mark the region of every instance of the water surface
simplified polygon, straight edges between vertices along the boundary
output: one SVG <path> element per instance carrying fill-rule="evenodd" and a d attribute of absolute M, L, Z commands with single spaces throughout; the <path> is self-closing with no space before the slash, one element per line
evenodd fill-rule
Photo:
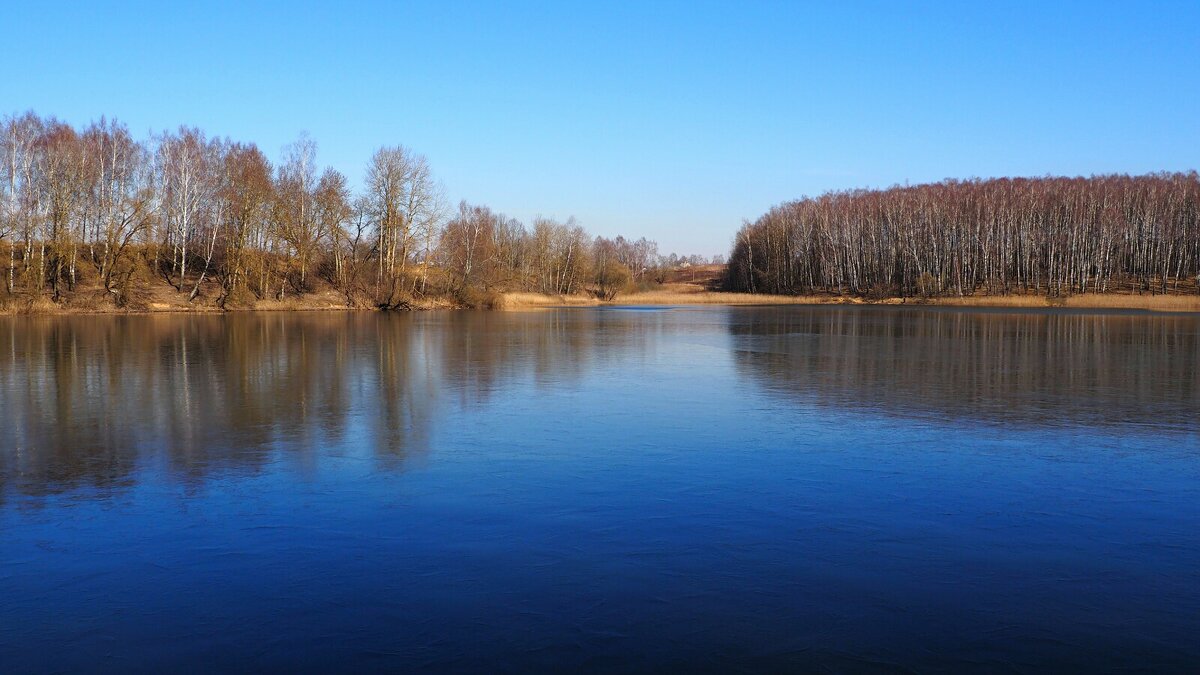
<path fill-rule="evenodd" d="M 825 307 L 680 308 L 651 311 L 577 309 L 522 313 L 300 314 L 0 319 L 0 669 L 6 672 L 220 670 L 781 670 L 996 672 L 1075 670 L 1196 671 L 1200 651 L 1200 318 L 1144 314 Z"/>

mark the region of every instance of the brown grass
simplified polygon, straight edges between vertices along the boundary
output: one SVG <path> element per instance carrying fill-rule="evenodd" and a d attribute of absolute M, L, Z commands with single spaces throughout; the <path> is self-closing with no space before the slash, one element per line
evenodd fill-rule
<path fill-rule="evenodd" d="M 582 295 L 553 295 L 531 292 L 504 292 L 493 308 L 503 310 L 518 310 L 541 309 L 569 306 L 594 306 L 603 304 L 594 297 Z"/>
<path fill-rule="evenodd" d="M 856 304 L 862 301 L 855 298 L 832 296 L 787 296 L 711 291 L 698 284 L 684 283 L 668 283 L 653 290 L 622 294 L 609 301 L 602 301 L 590 295 L 551 295 L 529 292 L 512 292 L 503 294 L 503 303 L 496 309 L 513 310 L 523 310 L 581 306 L 622 305 L 768 305 L 801 304 Z"/>
<path fill-rule="evenodd" d="M 556 296 L 524 292 L 503 294 L 503 304 L 496 309 L 525 310 L 572 306 L 623 305 L 646 306 L 671 305 L 773 305 L 868 304 L 925 306 L 1023 308 L 1129 309 L 1162 312 L 1200 312 L 1200 295 L 1083 294 L 1062 298 L 1049 298 L 1038 295 L 975 296 L 920 299 L 912 298 L 887 298 L 871 300 L 850 296 L 824 295 L 789 296 L 712 291 L 689 283 L 669 283 L 658 289 L 621 295 L 610 301 L 600 301 L 587 295 Z"/>
<path fill-rule="evenodd" d="M 1082 294 L 1056 299 L 1030 295 L 949 297 L 920 301 L 925 304 L 946 306 L 983 307 L 1040 308 L 1053 307 L 1111 309 L 1129 309 L 1168 312 L 1200 312 L 1200 296 L 1169 295 L 1102 294 Z"/>
<path fill-rule="evenodd" d="M 0 315 L 33 315 L 53 313 L 59 308 L 48 297 L 39 295 L 17 295 L 13 296 L 0 296 Z"/>
<path fill-rule="evenodd" d="M 677 305 L 700 304 L 743 305 L 825 304 L 844 304 L 860 302 L 856 299 L 833 296 L 790 296 L 725 292 L 700 290 L 683 290 L 667 287 L 667 288 L 619 296 L 612 301 L 604 304 L 623 305 Z"/>

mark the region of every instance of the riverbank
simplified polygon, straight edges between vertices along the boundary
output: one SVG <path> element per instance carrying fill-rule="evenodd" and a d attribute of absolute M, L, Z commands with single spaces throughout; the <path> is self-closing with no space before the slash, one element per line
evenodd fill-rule
<path fill-rule="evenodd" d="M 1121 309 L 1163 312 L 1200 312 L 1200 296 L 1115 294 L 1083 294 L 1060 298 L 1031 295 L 978 296 L 919 298 L 888 298 L 873 300 L 850 296 L 824 295 L 785 296 L 714 291 L 679 286 L 619 296 L 610 302 L 583 295 L 554 296 L 531 293 L 505 293 L 495 308 L 503 310 L 527 310 L 560 307 L 593 306 L 738 305 L 860 305 L 923 306 L 998 308 L 1023 308 Z"/>
<path fill-rule="evenodd" d="M 114 297 L 99 289 L 87 289 L 70 294 L 57 303 L 45 294 L 19 293 L 7 296 L 0 288 L 0 315 L 95 315 L 190 314 L 220 314 L 232 312 L 356 311 L 372 311 L 378 309 L 361 300 L 355 303 L 348 302 L 345 295 L 327 286 L 301 295 L 289 295 L 282 299 L 257 299 L 221 308 L 216 300 L 220 291 L 214 286 L 193 300 L 189 300 L 187 293 L 164 283 L 153 286 L 135 302 L 123 307 L 117 305 Z M 416 310 L 449 309 L 458 308 L 454 302 L 445 297 L 427 297 L 410 301 L 407 308 Z"/>
<path fill-rule="evenodd" d="M 613 300 L 602 300 L 590 294 L 554 295 L 531 292 L 505 292 L 491 295 L 485 305 L 488 310 L 523 311 L 568 307 L 703 305 L 755 306 L 776 305 L 858 305 L 923 306 L 1031 309 L 1042 308 L 1105 309 L 1200 313 L 1200 295 L 1086 294 L 1057 298 L 1034 295 L 984 295 L 920 298 L 894 298 L 872 299 L 832 294 L 789 296 L 715 291 L 703 283 L 680 282 L 664 284 L 654 289 L 618 295 Z M 152 314 L 169 313 L 212 314 L 249 311 L 376 311 L 368 304 L 348 304 L 344 295 L 329 289 L 284 298 L 259 300 L 235 307 L 220 308 L 211 297 L 202 296 L 189 303 L 186 294 L 165 285 L 157 289 L 135 307 L 119 307 L 102 293 L 78 293 L 58 304 L 45 295 L 0 296 L 0 315 Z M 463 309 L 463 305 L 447 297 L 436 296 L 410 300 L 404 310 Z"/>

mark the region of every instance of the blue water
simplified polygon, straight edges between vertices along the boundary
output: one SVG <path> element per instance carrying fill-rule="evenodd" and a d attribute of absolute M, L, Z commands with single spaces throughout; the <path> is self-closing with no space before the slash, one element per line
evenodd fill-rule
<path fill-rule="evenodd" d="M 220 670 L 659 671 L 1043 672 L 1055 670 L 1197 672 L 1200 653 L 1200 317 L 826 307 L 678 308 L 652 312 L 576 308 L 543 312 L 32 318 L 0 318 L 0 668 L 3 672 Z"/>

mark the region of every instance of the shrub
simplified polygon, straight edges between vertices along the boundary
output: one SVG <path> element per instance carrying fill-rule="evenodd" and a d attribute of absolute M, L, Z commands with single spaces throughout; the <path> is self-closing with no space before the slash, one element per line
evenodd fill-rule
<path fill-rule="evenodd" d="M 896 290 L 894 286 L 890 284 L 880 282 L 871 286 L 866 293 L 866 299 L 873 301 L 883 300 L 896 296 Z"/>
<path fill-rule="evenodd" d="M 628 267 L 611 260 L 597 267 L 595 274 L 596 285 L 594 293 L 597 297 L 603 300 L 613 300 L 619 293 L 626 292 L 632 287 L 632 275 Z"/>
<path fill-rule="evenodd" d="M 938 294 L 939 290 L 939 284 L 937 278 L 928 272 L 924 272 L 916 279 L 916 289 L 919 295 L 926 298 L 932 297 Z"/>

